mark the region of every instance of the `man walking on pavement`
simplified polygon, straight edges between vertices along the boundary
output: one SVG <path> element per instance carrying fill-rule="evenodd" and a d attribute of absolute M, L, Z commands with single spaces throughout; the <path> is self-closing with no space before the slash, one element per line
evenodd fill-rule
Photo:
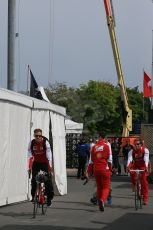
<path fill-rule="evenodd" d="M 108 196 L 110 191 L 110 176 L 112 168 L 112 155 L 108 146 L 103 139 L 100 139 L 97 144 L 94 145 L 91 152 L 91 159 L 89 163 L 86 175 L 87 179 L 93 170 L 94 176 L 95 176 L 96 184 L 97 189 L 96 194 L 98 201 L 100 211 L 104 211 L 104 204 L 107 199 Z"/>
<path fill-rule="evenodd" d="M 87 161 L 88 159 L 89 161 L 90 153 L 90 149 L 88 145 L 87 145 L 85 140 L 83 138 L 81 141 L 80 139 L 80 142 L 77 146 L 76 151 L 78 154 L 78 163 L 79 163 L 78 167 L 77 178 L 80 179 L 80 175 L 82 180 L 85 178 L 85 169 Z"/>

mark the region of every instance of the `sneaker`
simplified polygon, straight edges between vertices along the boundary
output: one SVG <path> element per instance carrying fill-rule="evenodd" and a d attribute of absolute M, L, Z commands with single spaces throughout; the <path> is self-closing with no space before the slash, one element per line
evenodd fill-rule
<path fill-rule="evenodd" d="M 51 207 L 52 206 L 52 202 L 53 201 L 49 200 L 47 202 L 47 207 Z"/>
<path fill-rule="evenodd" d="M 85 180 L 87 178 L 85 176 L 81 176 L 81 180 Z"/>
<path fill-rule="evenodd" d="M 112 205 L 112 197 L 109 197 L 107 200 L 107 204 L 110 205 Z"/>
<path fill-rule="evenodd" d="M 96 197 L 92 197 L 90 200 L 91 203 L 95 205 L 97 205 L 97 198 Z"/>
<path fill-rule="evenodd" d="M 148 200 L 146 199 L 143 200 L 143 205 L 147 205 L 148 204 Z"/>
<path fill-rule="evenodd" d="M 104 205 L 103 201 L 99 200 L 98 201 L 99 209 L 100 211 L 104 211 Z"/>
<path fill-rule="evenodd" d="M 143 205 L 147 205 L 149 203 L 147 202 L 143 202 Z"/>

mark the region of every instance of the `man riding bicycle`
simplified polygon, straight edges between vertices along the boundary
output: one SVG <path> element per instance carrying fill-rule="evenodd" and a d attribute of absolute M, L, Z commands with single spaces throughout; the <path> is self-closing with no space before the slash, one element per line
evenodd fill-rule
<path fill-rule="evenodd" d="M 37 184 L 36 183 L 36 177 L 37 173 L 41 170 L 47 173 L 47 180 L 44 182 L 45 184 L 47 199 L 47 205 L 50 206 L 51 206 L 51 200 L 52 200 L 54 195 L 52 182 L 51 178 L 52 164 L 52 154 L 51 150 L 50 145 L 46 137 L 42 136 L 42 130 L 40 129 L 35 129 L 34 132 L 34 137 L 35 137 L 30 143 L 28 148 L 29 168 L 30 172 L 32 169 L 32 177 L 31 184 L 32 188 L 31 189 L 32 201 L 34 201 L 34 197 L 36 189 Z"/>
<path fill-rule="evenodd" d="M 148 204 L 148 183 L 146 178 L 147 176 L 148 171 L 149 155 L 149 150 L 145 147 L 142 144 L 142 142 L 140 138 L 136 138 L 134 141 L 134 148 L 128 153 L 127 170 L 130 171 L 130 169 L 136 169 L 143 170 L 145 171 L 141 172 L 142 193 L 143 199 L 143 204 L 146 205 Z M 136 173 L 134 172 L 130 172 L 131 179 L 133 190 L 134 191 L 135 191 L 136 179 Z"/>

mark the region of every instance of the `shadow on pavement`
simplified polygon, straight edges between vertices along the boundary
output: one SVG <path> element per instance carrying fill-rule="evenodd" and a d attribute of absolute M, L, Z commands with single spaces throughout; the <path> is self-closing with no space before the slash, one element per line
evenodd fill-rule
<path fill-rule="evenodd" d="M 130 182 L 131 181 L 130 176 L 125 176 L 119 175 L 121 176 L 117 175 L 113 175 L 112 177 L 111 175 L 111 181 L 114 182 Z"/>
<path fill-rule="evenodd" d="M 57 226 L 47 225 L 49 226 L 43 225 L 44 226 L 36 225 L 6 225 L 8 226 L 1 227 L 0 230 L 82 230 L 89 229 L 89 228 L 81 228 L 69 227 Z M 97 230 L 95 228 L 93 229 L 94 228 L 91 229 L 91 227 L 90 230 Z"/>
<path fill-rule="evenodd" d="M 121 184 L 117 186 L 114 187 L 117 188 L 121 188 L 122 189 L 127 188 L 131 188 L 131 190 L 132 192 L 132 188 L 131 187 L 133 186 L 129 183 L 123 183 L 125 184 Z"/>
<path fill-rule="evenodd" d="M 152 230 L 153 228 L 153 218 L 152 214 L 148 214 L 132 213 L 128 213 L 126 214 L 120 218 L 110 223 L 108 223 L 104 221 L 91 221 L 91 223 L 98 224 L 99 226 L 98 228 L 89 228 L 89 226 L 88 226 L 85 228 L 70 227 L 64 226 L 43 225 L 36 225 L 32 224 L 28 225 L 6 225 L 0 228 L 0 230 L 51 230 L 49 229 L 56 230 L 83 230 L 87 229 L 94 230 L 100 229 L 101 230 L 115 230 L 113 229 L 122 230 L 129 230 L 129 229 L 133 230 L 137 229 L 142 230 L 146 229 L 147 230 Z M 101 225 L 107 225 L 104 227 L 100 227 L 100 224 Z"/>
<path fill-rule="evenodd" d="M 1 213 L 0 211 L 0 215 L 3 216 L 16 217 L 30 217 L 28 218 L 32 217 L 32 212 L 27 213 L 25 212 L 15 213 L 17 212 L 13 212 Z"/>
<path fill-rule="evenodd" d="M 122 230 L 136 230 L 136 229 L 140 230 L 144 230 L 144 229 L 148 230 L 152 230 L 153 228 L 153 215 L 149 214 L 131 213 L 127 213 L 129 214 L 126 214 L 120 218 L 111 223 L 107 224 L 107 226 L 101 229 L 104 230 L 115 230 L 113 229 Z M 106 223 L 99 221 L 96 222 L 98 224 L 106 224 Z M 95 221 L 93 222 L 95 223 Z"/>

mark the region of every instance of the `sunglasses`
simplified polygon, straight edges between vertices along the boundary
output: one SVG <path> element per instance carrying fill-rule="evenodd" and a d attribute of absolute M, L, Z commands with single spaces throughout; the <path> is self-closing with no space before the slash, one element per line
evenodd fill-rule
<path fill-rule="evenodd" d="M 42 135 L 35 135 L 35 137 L 42 137 Z"/>
<path fill-rule="evenodd" d="M 141 143 L 137 143 L 134 145 L 141 145 Z"/>

